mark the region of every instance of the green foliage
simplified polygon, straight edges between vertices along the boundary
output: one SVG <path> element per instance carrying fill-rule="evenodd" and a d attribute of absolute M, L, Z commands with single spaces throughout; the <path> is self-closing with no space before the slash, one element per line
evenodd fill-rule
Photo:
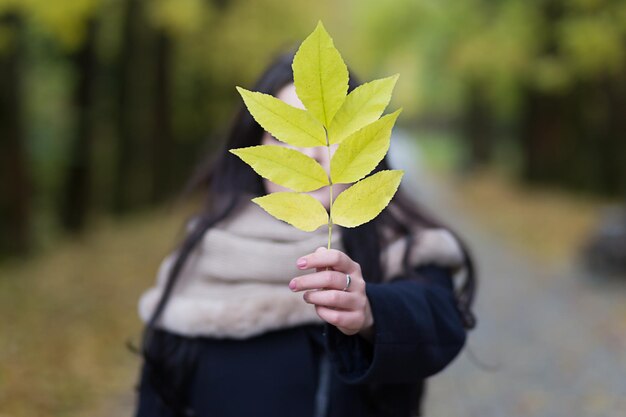
<path fill-rule="evenodd" d="M 24 14 L 36 25 L 54 39 L 58 41 L 61 46 L 69 50 L 75 50 L 81 45 L 85 38 L 87 21 L 96 15 L 101 4 L 105 0 L 57 0 L 53 1 L 43 0 L 24 0 L 21 5 Z"/>
<path fill-rule="evenodd" d="M 207 18 L 211 17 L 212 11 L 205 1 L 201 0 L 151 0 L 148 4 L 148 16 L 155 27 L 162 28 L 174 36 L 181 37 L 188 35 L 197 35 L 201 28 Z"/>
<path fill-rule="evenodd" d="M 330 164 L 330 180 L 319 163 L 297 151 L 277 146 L 256 146 L 229 150 L 253 168 L 260 176 L 297 192 L 272 193 L 252 200 L 270 214 L 304 231 L 312 231 L 328 221 L 330 249 L 332 222 L 347 227 L 355 227 L 373 219 L 387 206 L 399 186 L 404 171 L 392 170 L 380 172 L 364 179 L 380 162 L 388 150 L 391 131 L 400 111 L 379 118 L 389 101 L 398 75 L 364 84 L 348 95 L 348 72 L 342 57 L 320 21 L 315 29 L 301 44 L 292 63 L 296 92 L 306 109 L 297 109 L 267 95 L 251 92 L 237 87 L 249 111 L 266 130 L 280 140 L 295 146 L 306 147 L 325 145 L 330 153 L 330 144 L 339 144 Z M 311 191 L 330 184 L 330 215 L 318 200 L 309 195 L 298 192 Z M 332 183 L 350 183 L 357 182 L 332 201 Z M 324 136 L 324 143 L 319 143 L 319 128 Z"/>
<path fill-rule="evenodd" d="M 361 48 L 371 50 L 369 61 L 380 66 L 398 61 L 407 63 L 407 72 L 414 77 L 414 101 L 410 105 L 423 111 L 432 113 L 457 111 L 463 100 L 467 85 L 479 83 L 489 98 L 497 115 L 506 117 L 517 113 L 520 109 L 519 95 L 523 89 L 530 87 L 546 92 L 568 90 L 578 80 L 592 80 L 623 73 L 626 69 L 626 3 L 619 1 L 589 0 L 559 0 L 548 2 L 541 0 L 505 0 L 496 2 L 485 0 L 396 0 L 384 2 L 365 0 L 358 15 L 357 38 L 362 40 Z"/>
<path fill-rule="evenodd" d="M 563 51 L 563 57 L 570 65 L 571 71 L 585 78 L 592 78 L 598 74 L 611 73 L 616 73 L 625 68 L 626 60 L 626 50 L 625 46 L 626 31 L 618 26 L 616 19 L 611 15 L 604 13 L 597 16 L 575 16 L 564 21 L 557 29 L 557 37 Z"/>

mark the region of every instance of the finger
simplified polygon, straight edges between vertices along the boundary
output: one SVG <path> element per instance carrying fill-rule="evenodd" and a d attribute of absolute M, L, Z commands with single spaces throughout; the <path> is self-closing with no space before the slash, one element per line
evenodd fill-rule
<path fill-rule="evenodd" d="M 311 266 L 307 265 L 307 258 L 308 254 L 297 259 L 296 264 L 299 269 L 308 269 L 312 268 Z M 321 251 L 326 250 L 326 248 L 322 246 L 316 249 L 313 253 L 316 253 Z M 328 268 L 324 267 L 316 267 L 316 272 L 318 272 L 321 270 L 325 270 Z"/>
<path fill-rule="evenodd" d="M 300 269 L 319 268 L 331 267 L 335 270 L 351 274 L 360 271 L 360 265 L 352 260 L 348 255 L 341 251 L 336 249 L 328 249 L 321 247 L 312 253 L 298 259 L 297 263 L 298 263 Z"/>
<path fill-rule="evenodd" d="M 360 302 L 358 294 L 335 290 L 326 290 L 322 291 L 308 291 L 303 294 L 303 298 L 307 303 L 346 310 L 355 310 L 361 307 L 364 303 Z"/>
<path fill-rule="evenodd" d="M 300 276 L 292 279 L 289 285 L 290 289 L 295 292 L 305 290 L 326 288 L 327 289 L 331 289 L 344 290 L 346 283 L 346 274 L 332 270 L 323 271 L 322 271 Z"/>
<path fill-rule="evenodd" d="M 334 326 L 352 330 L 356 333 L 359 329 L 360 323 L 359 313 L 350 311 L 346 311 L 334 310 L 330 308 L 322 306 L 316 306 L 316 312 L 320 318 Z"/>

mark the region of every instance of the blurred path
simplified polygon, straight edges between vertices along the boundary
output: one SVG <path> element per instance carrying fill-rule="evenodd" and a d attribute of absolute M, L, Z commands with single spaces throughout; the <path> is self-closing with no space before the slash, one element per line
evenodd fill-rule
<path fill-rule="evenodd" d="M 450 367 L 430 380 L 426 406 L 426 417 L 555 416 L 571 417 L 580 416 L 626 416 L 626 282 L 612 282 L 592 277 L 573 264 L 550 268 L 526 257 L 476 224 L 455 203 L 449 187 L 422 169 L 417 144 L 400 131 L 393 139 L 389 157 L 393 167 L 407 170 L 403 184 L 416 192 L 418 200 L 452 226 L 465 238 L 473 251 L 479 268 L 480 282 L 476 308 L 478 327 L 469 334 L 468 346 Z"/>

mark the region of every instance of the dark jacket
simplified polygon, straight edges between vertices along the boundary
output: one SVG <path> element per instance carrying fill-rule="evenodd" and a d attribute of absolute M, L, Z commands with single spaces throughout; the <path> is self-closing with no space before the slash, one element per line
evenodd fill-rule
<path fill-rule="evenodd" d="M 464 345 L 466 334 L 456 307 L 450 270 L 430 265 L 416 268 L 421 280 L 395 279 L 388 283 L 368 283 L 366 289 L 375 323 L 375 335 L 372 344 L 358 335 L 347 336 L 331 325 L 307 325 L 270 332 L 244 340 L 201 338 L 188 338 L 159 331 L 163 337 L 176 338 L 184 343 L 193 344 L 193 349 L 182 348 L 172 354 L 173 360 L 190 362 L 189 352 L 193 351 L 193 373 L 185 399 L 197 417 L 242 417 L 247 416 L 278 417 L 408 417 L 415 414 L 419 406 L 424 379 L 438 372 L 452 361 Z M 162 405 L 147 380 L 144 364 L 140 377 L 136 417 L 173 417 L 166 407 Z"/>

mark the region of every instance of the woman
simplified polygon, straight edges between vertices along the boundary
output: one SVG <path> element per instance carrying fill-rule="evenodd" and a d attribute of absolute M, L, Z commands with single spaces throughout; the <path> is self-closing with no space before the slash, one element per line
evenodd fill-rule
<path fill-rule="evenodd" d="M 234 120 L 222 149 L 211 163 L 191 180 L 189 189 L 203 187 L 206 192 L 205 209 L 188 223 L 188 234 L 177 250 L 165 259 L 158 272 L 157 284 L 142 295 L 138 309 L 145 324 L 142 353 L 144 359 L 138 390 L 136 417 L 179 416 L 366 417 L 407 416 L 418 414 L 425 379 L 450 364 L 464 345 L 467 330 L 475 325 L 470 309 L 474 294 L 475 282 L 471 257 L 458 237 L 418 209 L 400 187 L 389 206 L 375 219 L 356 228 L 334 227 L 330 251 L 326 247 L 327 227 L 306 233 L 274 218 L 250 201 L 254 197 L 285 189 L 262 178 L 228 150 L 261 144 L 292 147 L 265 133 L 242 105 Z M 260 78 L 252 90 L 274 95 L 294 106 L 303 107 L 295 93 L 291 66 L 293 52 L 278 57 Z M 330 163 L 326 147 L 297 149 L 317 160 L 328 172 Z M 320 200 L 328 210 L 330 203 L 327 187 L 308 193 Z M 351 184 L 333 185 L 334 196 Z M 389 168 L 385 158 L 373 172 Z M 454 287 L 455 275 L 463 275 L 463 282 Z M 359 86 L 351 76 L 349 91 Z"/>

